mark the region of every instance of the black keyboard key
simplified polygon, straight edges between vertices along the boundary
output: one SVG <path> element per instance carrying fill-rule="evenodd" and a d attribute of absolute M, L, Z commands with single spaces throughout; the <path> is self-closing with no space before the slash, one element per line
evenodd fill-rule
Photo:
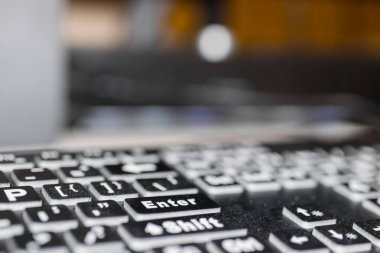
<path fill-rule="evenodd" d="M 378 248 L 380 247 L 380 220 L 378 219 L 376 220 L 372 220 L 359 222 L 355 222 L 353 225 L 353 229 L 369 240 L 373 244 Z"/>
<path fill-rule="evenodd" d="M 358 180 L 351 180 L 347 183 L 345 183 L 334 187 L 334 190 L 342 196 L 350 200 L 355 202 L 359 202 L 363 201 L 367 199 L 374 198 L 378 197 L 380 194 L 380 192 L 369 184 L 366 183 Z"/>
<path fill-rule="evenodd" d="M 121 252 L 125 252 L 124 245 L 119 236 L 108 227 L 104 226 L 95 226 L 97 227 L 88 228 L 82 227 L 69 231 L 64 234 L 64 238 L 73 253 L 88 253 Z"/>
<path fill-rule="evenodd" d="M 11 175 L 13 182 L 18 186 L 30 186 L 34 187 L 39 188 L 46 184 L 55 184 L 59 183 L 59 180 L 57 176 L 52 172 L 48 169 L 42 168 L 33 168 L 31 169 L 18 169 L 13 171 Z"/>
<path fill-rule="evenodd" d="M 207 248 L 210 249 L 210 252 L 231 253 L 254 253 L 258 252 L 265 253 L 269 253 L 273 251 L 263 242 L 251 236 L 245 236 L 247 237 L 227 238 L 228 239 L 215 240 L 210 243 Z"/>
<path fill-rule="evenodd" d="M 124 163 L 151 163 L 155 164 L 159 162 L 160 161 L 160 157 L 157 150 L 153 149 L 138 148 L 134 148 L 126 151 L 120 152 L 119 151 L 119 156 L 123 164 Z"/>
<path fill-rule="evenodd" d="M 10 172 L 15 169 L 26 168 L 33 168 L 34 165 L 32 156 L 22 156 L 11 153 L 1 153 L 0 156 L 0 170 L 3 172 Z"/>
<path fill-rule="evenodd" d="M 213 162 L 209 160 L 207 160 L 202 157 L 203 158 L 195 159 L 186 159 L 180 163 L 173 165 L 174 168 L 189 180 L 192 180 L 200 176 L 221 173 L 221 169 L 217 168 L 218 167 L 213 166 Z"/>
<path fill-rule="evenodd" d="M 106 200 L 108 201 L 86 202 L 82 203 L 78 203 L 75 208 L 76 213 L 79 218 L 85 226 L 90 226 L 105 225 L 112 226 L 119 225 L 123 223 L 128 222 L 128 216 L 125 210 L 114 201 L 112 200 Z"/>
<path fill-rule="evenodd" d="M 140 251 L 158 247 L 163 247 L 174 243 L 179 244 L 208 242 L 210 240 L 215 240 L 233 237 L 243 236 L 247 236 L 247 229 L 226 224 L 218 217 L 214 216 L 199 216 L 197 217 L 191 217 L 144 222 L 126 223 L 118 227 L 118 232 L 127 245 L 133 250 Z"/>
<path fill-rule="evenodd" d="M 243 187 L 235 181 L 235 180 L 232 176 L 224 174 L 217 174 L 213 175 L 207 175 L 198 177 L 194 182 L 199 187 L 206 193 L 211 196 L 213 195 L 234 194 L 239 194 L 243 192 Z"/>
<path fill-rule="evenodd" d="M 85 165 L 79 165 L 81 166 L 67 167 L 62 167 L 57 170 L 57 173 L 64 183 L 77 183 L 87 185 L 91 182 L 104 180 L 104 176 L 100 173 L 98 168 L 93 167 Z"/>
<path fill-rule="evenodd" d="M 269 238 L 269 242 L 282 253 L 294 252 L 325 253 L 329 253 L 329 249 L 327 248 L 307 231 L 299 229 L 296 230 L 278 231 L 270 234 Z"/>
<path fill-rule="evenodd" d="M 135 189 L 144 197 L 159 196 L 185 195 L 186 194 L 198 194 L 198 189 L 188 182 L 185 178 L 178 176 L 169 176 L 165 178 L 151 179 L 141 179 L 137 180 L 134 184 Z"/>
<path fill-rule="evenodd" d="M 336 219 L 331 215 L 327 212 L 316 206 L 308 205 L 307 206 L 303 205 L 296 205 L 284 207 L 282 213 L 285 217 L 289 219 L 295 223 L 299 226 L 305 229 L 312 229 L 317 226 L 321 226 L 332 225 L 336 224 Z"/>
<path fill-rule="evenodd" d="M 69 184 L 60 184 L 44 185 L 42 188 L 42 194 L 45 200 L 51 205 L 56 205 L 60 204 L 69 205 L 74 205 L 80 202 L 87 202 L 91 200 L 91 196 L 85 188 L 81 184 L 75 183 Z"/>
<path fill-rule="evenodd" d="M 125 199 L 130 198 L 136 198 L 138 197 L 138 193 L 136 191 L 131 185 L 126 182 L 122 180 L 117 180 L 119 181 L 108 181 L 94 182 L 90 183 L 89 188 L 90 192 L 94 195 L 97 200 L 113 200 L 119 202 L 123 202 Z"/>
<path fill-rule="evenodd" d="M 371 250 L 371 243 L 365 238 L 357 232 L 351 228 L 343 225 L 332 225 L 330 226 L 316 227 L 313 231 L 313 236 L 315 237 L 328 247 L 331 251 L 336 252 L 348 253 L 359 252 L 365 252 Z"/>
<path fill-rule="evenodd" d="M 43 151 L 38 155 L 36 156 L 35 161 L 39 168 L 40 167 L 45 168 L 56 169 L 60 167 L 65 167 L 78 166 L 78 162 L 75 158 L 73 154 L 66 153 L 62 153 L 58 151 L 54 150 L 46 150 L 48 151 Z"/>
<path fill-rule="evenodd" d="M 20 187 L 14 187 L 0 188 L 0 210 L 4 210 L 8 209 L 15 210 L 22 210 L 28 207 L 34 207 L 42 205 L 42 200 L 32 186 L 22 186 Z"/>
<path fill-rule="evenodd" d="M 7 177 L 3 171 L 0 171 L 0 188 L 9 187 L 10 187 L 10 182 Z"/>
<path fill-rule="evenodd" d="M 86 149 L 81 153 L 77 155 L 77 159 L 81 162 L 80 163 L 84 165 L 98 167 L 106 165 L 118 164 L 119 160 L 116 154 L 116 152 L 111 151 L 107 151 L 99 149 Z"/>
<path fill-rule="evenodd" d="M 156 248 L 147 252 L 151 253 L 211 253 L 211 251 L 208 251 L 205 244 L 197 244 L 193 243 L 191 244 L 175 245 L 165 246 L 167 247 Z"/>
<path fill-rule="evenodd" d="M 67 231 L 78 227 L 79 223 L 69 208 L 63 205 L 55 205 L 53 206 L 45 206 L 32 208 L 28 208 L 24 211 L 23 216 L 25 222 L 30 231 L 34 233 L 45 232 L 58 232 L 56 233 Z"/>
<path fill-rule="evenodd" d="M 17 235 L 21 235 L 24 231 L 24 227 L 19 220 L 15 214 L 15 213 L 9 210 L 2 210 L 4 211 L 0 211 L 0 239 L 4 239 L 12 237 Z"/>
<path fill-rule="evenodd" d="M 118 180 L 122 179 L 128 182 L 131 182 L 137 179 L 154 178 L 159 178 L 166 177 L 172 175 L 176 175 L 176 172 L 170 169 L 169 167 L 162 163 L 156 163 L 158 164 L 150 163 L 127 163 L 129 164 L 107 165 L 102 167 L 101 169 L 104 175 L 110 180 Z"/>
<path fill-rule="evenodd" d="M 369 199 L 362 202 L 362 206 L 365 208 L 378 216 L 380 216 L 380 198 L 376 198 L 372 199 Z"/>
<path fill-rule="evenodd" d="M 48 232 L 39 233 L 35 234 L 25 233 L 21 235 L 13 237 L 13 238 L 6 241 L 6 246 L 10 252 L 38 252 L 45 253 L 49 252 L 66 253 L 70 253 L 67 247 L 61 239 L 56 234 Z"/>
<path fill-rule="evenodd" d="M 256 172 L 244 171 L 246 172 L 241 172 L 237 177 L 236 179 L 244 188 L 247 192 L 251 193 L 264 192 L 278 191 L 282 188 L 281 187 L 280 183 L 276 180 L 273 173 L 271 172 L 264 172 L 260 171 Z"/>
<path fill-rule="evenodd" d="M 310 175 L 304 170 L 296 168 L 290 168 L 292 169 L 286 168 L 280 168 L 278 172 L 278 179 L 279 181 L 285 189 L 292 190 L 302 189 L 315 188 L 318 184 L 316 180 L 310 177 Z"/>
<path fill-rule="evenodd" d="M 145 221 L 149 220 L 171 218 L 184 216 L 199 215 L 204 214 L 219 213 L 221 209 L 218 204 L 202 194 L 196 194 L 192 195 L 183 195 L 163 197 L 147 197 L 131 199 L 125 199 L 124 206 L 128 213 L 132 216 L 135 221 Z"/>

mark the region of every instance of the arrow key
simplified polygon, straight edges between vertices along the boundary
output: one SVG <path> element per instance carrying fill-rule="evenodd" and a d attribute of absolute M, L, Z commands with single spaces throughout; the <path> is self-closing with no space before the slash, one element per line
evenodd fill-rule
<path fill-rule="evenodd" d="M 375 219 L 377 220 L 371 220 L 367 221 L 357 222 L 353 224 L 353 229 L 369 240 L 378 248 L 380 248 L 380 219 Z"/>
<path fill-rule="evenodd" d="M 286 253 L 298 252 L 328 253 L 329 251 L 323 244 L 316 239 L 308 232 L 300 229 L 295 230 L 279 231 L 271 233 L 269 236 L 269 242 L 281 252 Z"/>
<path fill-rule="evenodd" d="M 380 192 L 371 185 L 367 183 L 357 180 L 350 180 L 349 182 L 339 185 L 334 188 L 335 192 L 339 193 L 342 196 L 351 200 L 352 201 L 356 202 L 360 202 L 366 200 L 366 199 L 375 198 L 379 196 Z"/>
<path fill-rule="evenodd" d="M 362 202 L 362 206 L 368 210 L 369 211 L 377 215 L 378 216 L 380 216 L 380 198 L 372 198 L 374 199 L 369 199 Z"/>
<path fill-rule="evenodd" d="M 371 247 L 371 243 L 359 233 L 353 229 L 347 226 L 341 225 L 329 225 L 331 226 L 316 227 L 311 234 L 324 244 L 334 252 L 339 253 L 348 253 L 365 252 L 370 251 Z"/>
<path fill-rule="evenodd" d="M 321 226 L 332 225 L 336 223 L 336 219 L 331 215 L 325 211 L 316 206 L 308 205 L 309 206 L 303 205 L 296 205 L 284 207 L 282 213 L 285 217 L 289 219 L 295 223 L 299 226 L 305 229 L 312 229 L 317 226 Z"/>

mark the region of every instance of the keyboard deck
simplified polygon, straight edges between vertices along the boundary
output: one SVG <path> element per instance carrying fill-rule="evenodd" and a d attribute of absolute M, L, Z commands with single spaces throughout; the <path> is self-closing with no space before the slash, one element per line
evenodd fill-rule
<path fill-rule="evenodd" d="M 241 142 L 170 146 L 155 149 L 133 148 L 122 150 L 106 150 L 94 149 L 75 152 L 51 150 L 0 154 L 0 252 L 133 252 L 196 253 L 200 252 L 219 253 L 280 252 L 376 252 L 380 247 L 380 177 L 379 173 L 380 157 L 380 146 L 373 145 L 309 146 L 305 147 L 275 146 Z"/>

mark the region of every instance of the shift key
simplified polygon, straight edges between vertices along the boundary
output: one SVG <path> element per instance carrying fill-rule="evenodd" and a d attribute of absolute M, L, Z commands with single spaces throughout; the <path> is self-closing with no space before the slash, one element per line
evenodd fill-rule
<path fill-rule="evenodd" d="M 126 199 L 123 206 L 135 221 L 144 221 L 170 218 L 187 216 L 208 214 L 219 213 L 221 209 L 218 204 L 202 194 L 193 194 L 189 195 L 185 195 L 160 197 L 146 197 L 131 199 Z"/>
<path fill-rule="evenodd" d="M 125 223 L 119 226 L 117 230 L 121 237 L 132 250 L 139 251 L 147 250 L 152 248 L 163 247 L 174 243 L 178 244 L 197 243 L 204 243 L 213 240 L 245 236 L 247 235 L 247 229 L 231 223 L 225 223 L 218 215 L 206 215 L 204 216 L 198 216 L 159 220 L 144 222 L 137 222 Z"/>

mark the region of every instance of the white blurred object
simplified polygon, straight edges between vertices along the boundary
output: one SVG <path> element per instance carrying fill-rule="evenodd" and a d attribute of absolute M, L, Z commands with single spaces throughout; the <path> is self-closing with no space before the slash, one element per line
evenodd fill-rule
<path fill-rule="evenodd" d="M 0 5 L 0 118 L 0 145 L 23 143 L 41 143 L 52 139 L 61 128 L 63 121 L 65 92 L 64 87 L 64 50 L 61 38 L 60 24 L 64 8 L 64 0 L 37 1 L 33 0 L 1 0 Z"/>
<path fill-rule="evenodd" d="M 198 37 L 197 43 L 197 47 L 200 55 L 206 60 L 212 62 L 220 62 L 227 59 L 233 51 L 234 46 L 234 42 L 233 37 L 231 33 L 225 26 L 217 24 L 212 24 L 205 27 L 200 33 Z"/>

